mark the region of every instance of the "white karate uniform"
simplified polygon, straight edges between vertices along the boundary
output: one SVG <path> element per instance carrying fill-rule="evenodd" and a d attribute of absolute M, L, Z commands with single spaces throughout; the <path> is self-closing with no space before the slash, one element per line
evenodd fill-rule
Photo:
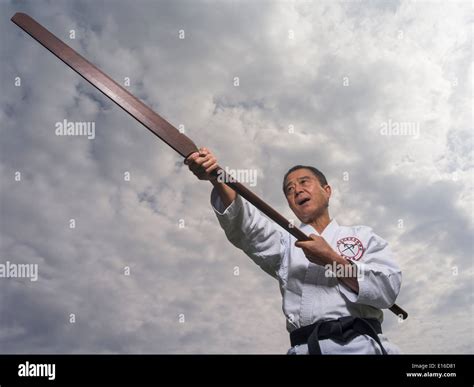
<path fill-rule="evenodd" d="M 346 316 L 378 319 L 382 324 L 383 318 L 382 310 L 393 305 L 399 292 L 401 284 L 401 270 L 393 258 L 387 243 L 366 226 L 341 227 L 333 218 L 321 235 L 335 251 L 343 254 L 359 267 L 363 276 L 358 279 L 359 293 L 357 294 L 342 285 L 337 278 L 325 275 L 326 269 L 322 266 L 309 262 L 301 249 L 293 246 L 297 239 L 265 216 L 250 203 L 239 195 L 233 203 L 226 208 L 214 188 L 211 194 L 211 203 L 221 226 L 230 242 L 243 251 L 266 272 L 278 280 L 282 296 L 282 308 L 286 318 L 286 325 L 289 332 L 301 326 L 309 325 L 319 320 L 331 320 Z M 330 339 L 320 340 L 320 346 L 322 354 L 381 354 L 380 346 L 368 335 L 359 335 L 346 344 L 340 344 Z M 397 346 L 389 342 L 383 334 L 379 334 L 381 342 L 388 354 L 400 353 Z M 308 354 L 308 348 L 306 344 L 290 348 L 287 354 Z M 308 235 L 312 233 L 319 235 L 312 226 L 303 224 L 299 228 Z"/>

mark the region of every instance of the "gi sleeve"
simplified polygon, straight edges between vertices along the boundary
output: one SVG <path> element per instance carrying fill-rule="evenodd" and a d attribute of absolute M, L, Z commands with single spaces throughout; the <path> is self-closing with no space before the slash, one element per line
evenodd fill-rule
<path fill-rule="evenodd" d="M 286 248 L 286 241 L 284 233 L 278 229 L 279 226 L 267 218 L 257 210 L 254 206 L 239 195 L 237 195 L 235 200 L 226 208 L 224 206 L 217 192 L 213 189 L 211 195 L 211 204 L 220 224 L 224 231 L 228 240 L 235 246 L 244 252 L 258 265 L 266 272 L 272 276 L 278 279 L 278 273 Z"/>
<path fill-rule="evenodd" d="M 395 302 L 400 290 L 402 275 L 400 268 L 394 259 L 390 248 L 387 242 L 367 228 L 365 231 L 369 234 L 368 239 L 367 246 L 363 255 L 359 261 L 351 261 L 357 266 L 359 275 L 358 281 L 359 287 L 359 294 L 355 293 L 339 283 L 339 289 L 343 296 L 351 302 L 368 305 L 376 308 L 383 309 L 391 307 Z"/>

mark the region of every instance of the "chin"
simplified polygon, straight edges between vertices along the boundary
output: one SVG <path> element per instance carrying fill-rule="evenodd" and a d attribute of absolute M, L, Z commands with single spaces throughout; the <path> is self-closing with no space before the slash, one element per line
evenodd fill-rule
<path fill-rule="evenodd" d="M 317 212 L 313 210 L 311 211 L 305 212 L 304 214 L 300 214 L 298 217 L 301 222 L 306 224 L 311 223 L 312 220 L 315 219 L 315 214 L 316 216 Z"/>

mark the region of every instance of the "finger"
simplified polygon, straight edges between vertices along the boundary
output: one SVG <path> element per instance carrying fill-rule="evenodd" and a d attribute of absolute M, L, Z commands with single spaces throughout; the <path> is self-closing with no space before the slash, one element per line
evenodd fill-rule
<path fill-rule="evenodd" d="M 205 170 L 206 174 L 210 174 L 213 171 L 218 168 L 218 167 L 217 163 L 216 163 L 212 165 Z"/>
<path fill-rule="evenodd" d="M 213 157 L 210 158 L 210 159 L 202 163 L 202 167 L 207 168 L 212 165 L 217 163 L 216 162 L 217 160 Z"/>
<path fill-rule="evenodd" d="M 198 155 L 197 157 L 193 157 L 192 160 L 191 158 L 188 164 L 190 166 L 190 170 L 192 167 L 193 169 L 200 168 L 202 163 L 205 162 L 206 159 L 205 158 Z"/>
<path fill-rule="evenodd" d="M 209 154 L 205 156 L 201 156 L 195 160 L 193 161 L 200 166 L 204 165 L 202 164 L 206 162 L 207 162 L 213 158 L 213 156 Z"/>
<path fill-rule="evenodd" d="M 205 170 L 202 166 L 195 163 L 195 164 L 189 166 L 189 168 L 197 177 L 202 178 L 208 178 L 209 173 L 211 172 L 219 166 L 216 164 L 212 165 L 206 169 Z"/>
<path fill-rule="evenodd" d="M 306 244 L 310 241 L 296 241 L 295 244 L 295 246 L 301 248 L 305 248 Z"/>
<path fill-rule="evenodd" d="M 203 147 L 201 147 L 200 149 L 199 147 L 199 152 L 200 156 L 205 156 L 209 154 L 210 154 L 210 152 L 207 148 Z"/>
<path fill-rule="evenodd" d="M 321 237 L 315 234 L 310 234 L 309 237 L 314 240 L 316 240 Z"/>
<path fill-rule="evenodd" d="M 188 156 L 185 160 L 185 164 L 190 165 L 198 156 L 199 158 L 199 153 L 197 152 L 193 152 L 192 154 Z"/>
<path fill-rule="evenodd" d="M 195 153 L 192 153 L 187 157 L 186 158 L 184 161 L 185 164 L 191 164 L 196 157 L 199 157 L 199 153 L 197 152 L 193 152 Z"/>

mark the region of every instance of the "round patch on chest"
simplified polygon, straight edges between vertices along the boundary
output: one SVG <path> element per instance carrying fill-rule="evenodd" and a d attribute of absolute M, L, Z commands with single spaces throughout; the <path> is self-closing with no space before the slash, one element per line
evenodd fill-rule
<path fill-rule="evenodd" d="M 346 237 L 337 241 L 337 247 L 340 254 L 344 257 L 348 259 L 357 261 L 361 258 L 365 250 L 360 240 L 354 237 Z"/>

